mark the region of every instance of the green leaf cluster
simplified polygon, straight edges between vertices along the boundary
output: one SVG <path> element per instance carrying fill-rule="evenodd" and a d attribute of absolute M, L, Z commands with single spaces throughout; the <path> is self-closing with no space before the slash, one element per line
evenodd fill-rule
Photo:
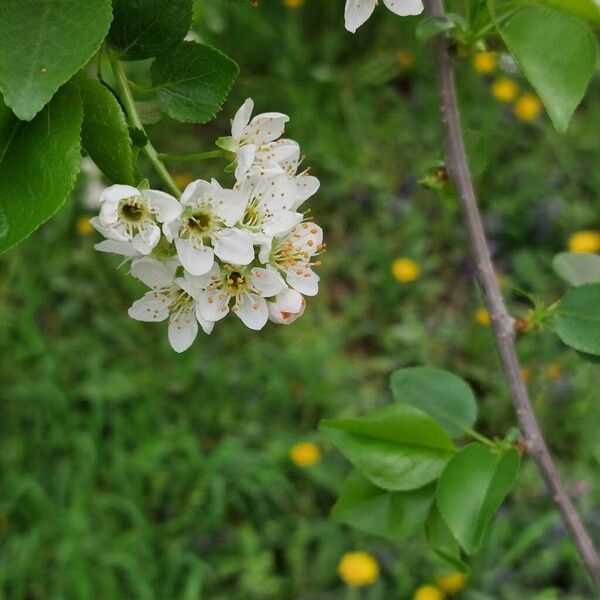
<path fill-rule="evenodd" d="M 220 109 L 238 73 L 238 67 L 231 59 L 208 45 L 183 41 L 191 26 L 193 0 L 112 0 L 44 0 L 3 0 L 0 8 L 0 253 L 28 236 L 59 208 L 71 192 L 79 167 L 81 152 L 85 151 L 111 182 L 135 185 L 139 178 L 136 165 L 137 149 L 145 147 L 149 140 L 138 124 L 141 120 L 125 113 L 121 100 L 100 74 L 107 55 L 113 60 L 135 60 L 154 59 L 151 68 L 152 86 L 141 99 L 140 106 L 151 107 L 142 122 L 154 122 L 166 115 L 183 122 L 206 123 Z M 98 79 L 85 74 L 91 61 L 99 74 Z"/>
<path fill-rule="evenodd" d="M 321 430 L 352 464 L 354 469 L 341 489 L 340 496 L 332 511 L 334 518 L 365 532 L 393 539 L 400 539 L 423 527 L 429 545 L 439 556 L 461 570 L 467 570 L 459 552 L 474 553 L 482 543 L 488 523 L 509 491 L 518 471 L 519 455 L 508 441 L 492 442 L 472 430 L 477 416 L 476 400 L 468 384 L 449 372 L 437 368 L 417 367 L 398 370 L 391 375 L 391 387 L 395 402 L 360 417 L 323 420 Z M 454 440 L 462 440 L 467 435 L 483 441 L 457 447 Z"/>

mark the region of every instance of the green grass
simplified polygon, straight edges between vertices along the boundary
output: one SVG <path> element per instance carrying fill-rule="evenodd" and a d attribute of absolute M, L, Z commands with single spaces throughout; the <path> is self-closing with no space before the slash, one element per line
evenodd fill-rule
<path fill-rule="evenodd" d="M 382 577 L 362 595 L 367 600 L 409 599 L 414 589 L 448 569 L 431 555 L 419 537 L 392 544 L 363 535 L 330 521 L 328 514 L 348 465 L 316 432 L 320 417 L 357 414 L 390 400 L 386 377 L 396 367 L 425 363 L 450 369 L 470 382 L 480 399 L 480 430 L 491 436 L 504 434 L 515 422 L 495 355 L 490 329 L 475 324 L 472 314 L 481 304 L 467 259 L 465 237 L 455 202 L 419 186 L 417 181 L 441 156 L 437 104 L 429 55 L 412 41 L 412 25 L 383 12 L 355 38 L 343 31 L 342 2 L 307 1 L 305 8 L 290 12 L 273 0 L 257 11 L 246 4 L 207 0 L 203 35 L 239 62 L 243 73 L 225 110 L 213 124 L 193 129 L 167 121 L 150 129 L 163 152 L 195 152 L 210 148 L 241 101 L 252 95 L 259 110 L 280 110 L 292 116 L 288 135 L 299 140 L 323 188 L 310 202 L 317 221 L 324 226 L 329 250 L 323 258 L 321 294 L 309 302 L 305 316 L 290 327 L 269 326 L 257 335 L 229 317 L 182 356 L 169 350 L 165 324 L 144 324 L 128 319 L 127 309 L 144 287 L 117 268 L 118 259 L 93 251 L 96 238 L 78 235 L 74 222 L 86 212 L 79 200 L 86 182 L 55 218 L 0 261 L 0 599 L 168 598 L 226 600 L 303 598 L 309 600 L 346 598 L 346 591 L 335 570 L 342 552 L 365 548 L 379 559 Z M 598 81 L 565 137 L 554 133 L 546 117 L 531 125 L 517 122 L 510 109 L 491 99 L 487 79 L 473 73 L 468 62 L 457 67 L 465 122 L 469 132 L 487 226 L 512 311 L 523 315 L 529 306 L 519 290 L 535 293 L 552 303 L 565 288 L 551 271 L 550 260 L 576 229 L 599 227 L 600 155 L 595 129 L 600 102 Z M 589 599 L 590 589 L 576 553 L 533 466 L 526 460 L 515 491 L 497 516 L 481 553 L 472 561 L 473 575 L 462 599 Z M 548 333 L 520 338 L 519 353 L 531 373 L 531 394 L 566 481 L 597 540 L 600 536 L 598 465 L 598 367 L 583 362 Z M 324 452 L 320 463 L 306 470 L 293 466 L 287 456 L 292 443 L 315 440 Z M 423 268 L 421 280 L 404 286 L 391 278 L 390 263 L 396 256 L 412 256 Z M 175 167 L 196 177 L 220 176 L 221 163 Z M 403 72 L 395 60 L 400 48 L 415 51 L 415 66 Z M 565 375 L 553 381 L 545 371 L 550 364 L 561 364 Z"/>

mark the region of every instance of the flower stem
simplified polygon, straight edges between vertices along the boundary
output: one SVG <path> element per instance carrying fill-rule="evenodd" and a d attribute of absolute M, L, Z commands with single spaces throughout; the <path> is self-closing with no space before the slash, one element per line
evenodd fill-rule
<path fill-rule="evenodd" d="M 494 448 L 498 445 L 488 438 L 481 434 L 470 428 L 465 428 L 465 433 L 469 436 L 488 446 L 489 447 Z"/>
<path fill-rule="evenodd" d="M 192 162 L 215 158 L 226 157 L 226 152 L 222 150 L 213 150 L 204 152 L 181 155 L 164 153 L 158 153 L 158 158 L 164 161 L 183 162 Z"/>
<path fill-rule="evenodd" d="M 530 400 L 526 386 L 521 375 L 521 370 L 514 342 L 515 332 L 514 321 L 508 313 L 498 285 L 481 217 L 467 158 L 461 126 L 452 59 L 448 52 L 446 35 L 439 35 L 431 42 L 436 65 L 441 117 L 444 130 L 446 162 L 449 173 L 456 187 L 478 280 L 491 318 L 497 349 L 519 423 L 529 454 L 534 460 L 576 544 L 580 555 L 593 583 L 600 590 L 600 561 L 591 537 L 566 491 L 548 448 Z M 444 0 L 425 0 L 426 14 L 431 17 L 445 17 Z"/>
<path fill-rule="evenodd" d="M 128 119 L 131 126 L 143 132 L 147 141 L 145 145 L 142 149 L 148 159 L 168 190 L 178 199 L 181 195 L 181 191 L 172 178 L 165 166 L 160 159 L 157 152 L 149 140 L 136 108 L 132 92 L 126 74 L 120 61 L 114 55 L 110 55 L 110 60 L 111 66 L 116 79 Z"/>

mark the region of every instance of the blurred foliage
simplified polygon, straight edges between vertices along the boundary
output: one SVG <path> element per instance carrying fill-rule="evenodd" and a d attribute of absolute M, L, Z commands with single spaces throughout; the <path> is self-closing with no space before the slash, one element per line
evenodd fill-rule
<path fill-rule="evenodd" d="M 287 134 L 300 141 L 323 188 L 312 204 L 316 219 L 325 228 L 329 251 L 323 258 L 321 294 L 310 301 L 304 318 L 288 328 L 270 327 L 258 335 L 229 318 L 180 357 L 169 349 L 163 325 L 150 326 L 129 320 L 126 309 L 143 289 L 116 269 L 119 260 L 93 251 L 94 238 L 76 223 L 92 211 L 76 198 L 30 239 L 0 259 L 0 597 L 9 599 L 166 598 L 230 600 L 297 598 L 315 600 L 345 598 L 346 588 L 335 572 L 341 555 L 353 549 L 368 550 L 381 566 L 380 579 L 360 593 L 367 600 L 409 599 L 415 588 L 448 571 L 417 538 L 392 543 L 366 536 L 330 520 L 328 513 L 349 467 L 316 433 L 319 418 L 354 415 L 391 400 L 386 377 L 395 368 L 423 363 L 448 369 L 468 380 L 481 400 L 479 428 L 489 436 L 503 435 L 515 424 L 489 330 L 473 318 L 481 303 L 468 259 L 460 215 L 450 190 L 439 195 L 417 183 L 440 166 L 441 150 L 437 103 L 428 53 L 414 42 L 414 21 L 395 19 L 382 10 L 354 37 L 343 30 L 343 2 L 308 0 L 295 10 L 276 0 L 262 0 L 258 9 L 240 0 L 205 0 L 197 5 L 197 35 L 225 51 L 241 65 L 241 78 L 223 112 L 211 125 L 189 127 L 166 120 L 148 128 L 162 152 L 199 152 L 228 130 L 228 120 L 245 97 L 254 97 L 259 111 L 276 110 L 292 115 Z M 596 131 L 600 86 L 597 79 L 565 136 L 555 133 L 545 115 L 530 124 L 517 121 L 512 106 L 494 100 L 489 87 L 500 71 L 482 77 L 466 59 L 458 67 L 463 117 L 490 237 L 510 308 L 521 317 L 529 307 L 524 291 L 554 302 L 566 287 L 552 272 L 551 257 L 564 248 L 572 231 L 599 228 L 600 150 Z M 490 529 L 466 589 L 455 597 L 467 600 L 589 599 L 588 582 L 574 548 L 532 464 L 526 460 L 515 491 Z M 597 540 L 600 536 L 599 442 L 598 367 L 584 362 L 549 333 L 525 335 L 518 343 L 535 405 L 567 483 Z M 303 469 L 290 462 L 289 449 L 298 441 L 315 441 L 323 451 L 320 463 Z M 393 279 L 391 264 L 396 257 L 412 258 L 422 268 L 419 279 L 405 284 Z M 223 169 L 224 164 L 172 165 L 179 178 L 208 178 Z M 82 175 L 77 196 L 85 199 L 89 184 Z M 506 61 L 504 74 L 527 86 Z"/>

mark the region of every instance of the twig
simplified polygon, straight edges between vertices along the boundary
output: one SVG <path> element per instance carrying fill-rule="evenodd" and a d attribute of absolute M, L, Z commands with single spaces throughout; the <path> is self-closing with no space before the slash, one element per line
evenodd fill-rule
<path fill-rule="evenodd" d="M 577 545 L 580 555 L 595 586 L 600 589 L 600 562 L 591 538 L 561 482 L 532 407 L 521 371 L 514 343 L 515 329 L 513 320 L 508 313 L 498 286 L 481 218 L 468 164 L 461 127 L 452 60 L 448 52 L 446 35 L 436 36 L 432 44 L 436 64 L 441 115 L 444 131 L 447 168 L 457 190 L 460 206 L 467 229 L 469 241 L 478 279 L 492 322 L 496 346 L 528 451 L 534 460 Z M 442 0 L 425 0 L 426 13 L 433 17 L 446 16 Z"/>

